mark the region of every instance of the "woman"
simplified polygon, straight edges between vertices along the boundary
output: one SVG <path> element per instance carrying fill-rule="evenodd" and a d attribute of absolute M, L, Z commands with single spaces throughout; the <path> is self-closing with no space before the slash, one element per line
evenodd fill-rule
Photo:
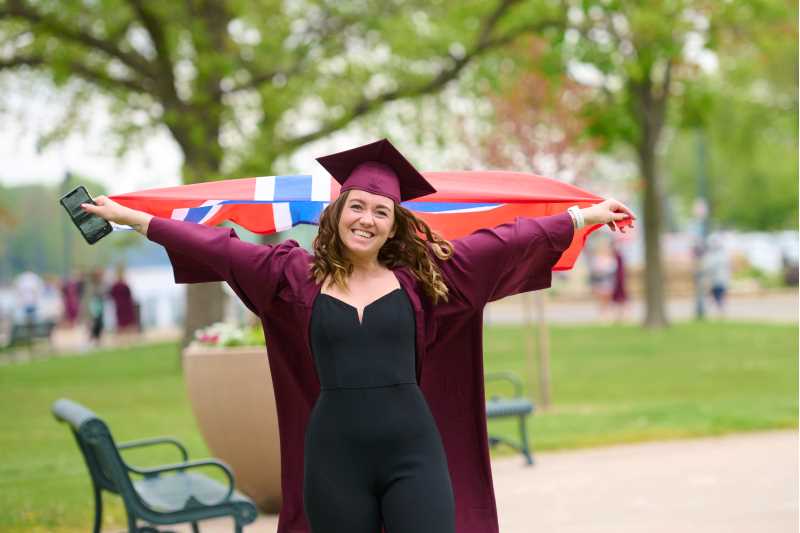
<path fill-rule="evenodd" d="M 617 308 L 615 323 L 621 323 L 625 315 L 628 299 L 628 295 L 626 287 L 626 272 L 625 257 L 622 251 L 620 241 L 612 238 L 611 249 L 614 257 L 615 267 L 613 278 L 613 286 L 611 294 L 611 304 Z"/>
<path fill-rule="evenodd" d="M 102 333 L 105 326 L 104 322 L 106 290 L 105 291 L 104 270 L 101 268 L 96 268 L 87 273 L 86 308 L 86 315 L 89 320 L 89 344 L 94 347 L 100 347 Z"/>
<path fill-rule="evenodd" d="M 721 318 L 725 318 L 725 298 L 731 275 L 730 268 L 730 260 L 722 241 L 721 237 L 715 233 L 708 238 L 708 247 L 703 259 L 703 270 L 710 284 L 710 291 L 717 310 L 717 316 Z"/>
<path fill-rule="evenodd" d="M 498 531 L 487 444 L 482 372 L 481 313 L 486 302 L 511 294 L 550 286 L 552 268 L 574 237 L 575 224 L 610 223 L 634 215 L 614 199 L 571 214 L 524 218 L 447 243 L 399 204 L 435 190 L 386 139 L 317 160 L 342 184 L 340 196 L 323 212 L 313 257 L 291 239 L 276 245 L 261 246 L 240 242 L 231 229 L 207 227 L 156 217 L 118 205 L 103 196 L 84 208 L 111 221 L 130 226 L 167 249 L 178 283 L 226 280 L 247 306 L 261 317 L 266 336 L 280 429 L 283 502 L 278 533 L 346 531 L 376 533 L 383 524 L 387 532 L 485 533 Z"/>
<path fill-rule="evenodd" d="M 118 264 L 116 270 L 116 279 L 109 289 L 108 294 L 114 305 L 116 320 L 116 328 L 117 340 L 123 341 L 129 341 L 133 335 L 137 333 L 139 329 L 138 319 L 136 309 L 136 304 L 131 290 L 125 278 L 125 268 L 123 264 Z"/>

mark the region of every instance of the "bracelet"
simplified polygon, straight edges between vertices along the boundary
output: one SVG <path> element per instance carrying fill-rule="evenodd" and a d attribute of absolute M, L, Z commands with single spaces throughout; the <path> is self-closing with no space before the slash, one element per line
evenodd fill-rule
<path fill-rule="evenodd" d="M 585 221 L 580 209 L 578 205 L 573 205 L 566 210 L 571 216 L 576 229 L 582 229 L 585 225 Z"/>
<path fill-rule="evenodd" d="M 571 219 L 572 224 L 574 229 L 577 229 L 577 221 L 573 212 L 568 210 L 567 212 L 569 215 Z"/>

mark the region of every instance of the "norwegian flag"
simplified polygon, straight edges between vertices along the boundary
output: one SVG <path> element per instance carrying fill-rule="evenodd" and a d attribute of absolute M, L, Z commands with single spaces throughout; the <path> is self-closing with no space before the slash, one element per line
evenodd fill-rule
<path fill-rule="evenodd" d="M 328 175 L 285 175 L 226 180 L 147 190 L 111 196 L 117 203 L 158 216 L 214 226 L 228 220 L 256 233 L 266 234 L 289 229 L 299 224 L 317 224 L 322 211 L 339 193 L 340 185 Z M 455 171 L 451 172 L 423 172 L 424 176 L 438 192 L 402 204 L 428 223 L 436 231 L 448 239 L 458 238 L 481 228 L 492 227 L 512 220 L 517 216 L 543 216 L 564 212 L 571 204 L 585 207 L 601 202 L 602 198 L 572 185 L 534 174 L 499 171 Z M 586 226 L 578 231 L 572 244 L 565 252 L 553 270 L 571 269 L 588 235 L 603 225 Z"/>

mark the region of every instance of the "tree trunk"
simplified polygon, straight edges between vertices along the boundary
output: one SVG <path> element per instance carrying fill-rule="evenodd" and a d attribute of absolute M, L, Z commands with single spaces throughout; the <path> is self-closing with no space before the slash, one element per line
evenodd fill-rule
<path fill-rule="evenodd" d="M 223 290 L 221 283 L 204 283 L 187 285 L 186 304 L 186 310 L 181 343 L 182 347 L 186 347 L 194 338 L 194 333 L 197 329 L 205 327 L 215 322 L 222 320 L 226 295 Z"/>
<path fill-rule="evenodd" d="M 656 147 L 661 128 L 660 120 L 653 120 L 659 113 L 650 107 L 645 100 L 642 104 L 645 119 L 640 124 L 642 136 L 637 149 L 639 170 L 644 182 L 642 203 L 644 214 L 645 244 L 645 293 L 646 313 L 643 325 L 649 328 L 661 328 L 669 325 L 665 310 L 664 285 L 664 276 L 661 255 L 661 237 L 663 196 L 661 183 L 656 161 Z"/>
<path fill-rule="evenodd" d="M 631 97 L 629 104 L 638 126 L 638 135 L 634 143 L 637 152 L 640 175 L 644 182 L 642 203 L 644 218 L 645 240 L 645 293 L 646 313 L 643 325 L 647 328 L 663 328 L 669 325 L 665 310 L 664 285 L 664 275 L 661 257 L 661 240 L 663 193 L 657 162 L 657 148 L 665 120 L 666 110 L 670 89 L 672 65 L 671 60 L 663 64 L 663 74 L 658 82 L 654 83 L 656 67 L 654 63 L 642 62 L 642 78 L 628 80 L 628 87 Z"/>
<path fill-rule="evenodd" d="M 543 291 L 534 292 L 534 298 L 536 306 L 536 318 L 538 333 L 537 337 L 538 343 L 538 349 L 540 400 L 540 407 L 544 410 L 550 409 L 551 403 L 551 392 L 550 347 L 549 330 L 546 318 L 546 302 L 547 294 Z"/>
<path fill-rule="evenodd" d="M 205 127 L 200 142 L 190 135 L 191 123 L 181 123 L 174 125 L 171 129 L 184 155 L 184 164 L 182 170 L 183 184 L 195 183 L 213 178 L 219 173 L 222 161 L 222 151 L 218 141 L 219 127 L 218 117 L 210 113 L 204 116 L 200 115 L 194 122 L 201 122 L 205 118 Z M 222 320 L 224 315 L 225 296 L 221 283 L 213 283 L 191 284 L 187 285 L 185 317 L 181 342 L 182 347 L 186 347 L 193 339 L 196 330 Z"/>

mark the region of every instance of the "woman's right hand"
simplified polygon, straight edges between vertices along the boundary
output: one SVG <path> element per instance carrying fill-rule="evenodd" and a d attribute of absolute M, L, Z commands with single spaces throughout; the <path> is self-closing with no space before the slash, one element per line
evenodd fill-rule
<path fill-rule="evenodd" d="M 149 223 L 153 216 L 151 214 L 126 207 L 102 195 L 94 198 L 95 205 L 85 203 L 80 205 L 84 210 L 88 212 L 99 216 L 105 220 L 119 224 L 130 226 L 141 234 L 146 235 Z"/>
<path fill-rule="evenodd" d="M 631 219 L 626 225 L 633 229 L 633 221 L 637 218 L 629 208 L 620 202 L 610 197 L 602 202 L 581 210 L 584 217 L 585 225 L 607 224 L 612 231 L 618 231 L 625 233 L 625 227 L 616 223 L 626 219 Z"/>

